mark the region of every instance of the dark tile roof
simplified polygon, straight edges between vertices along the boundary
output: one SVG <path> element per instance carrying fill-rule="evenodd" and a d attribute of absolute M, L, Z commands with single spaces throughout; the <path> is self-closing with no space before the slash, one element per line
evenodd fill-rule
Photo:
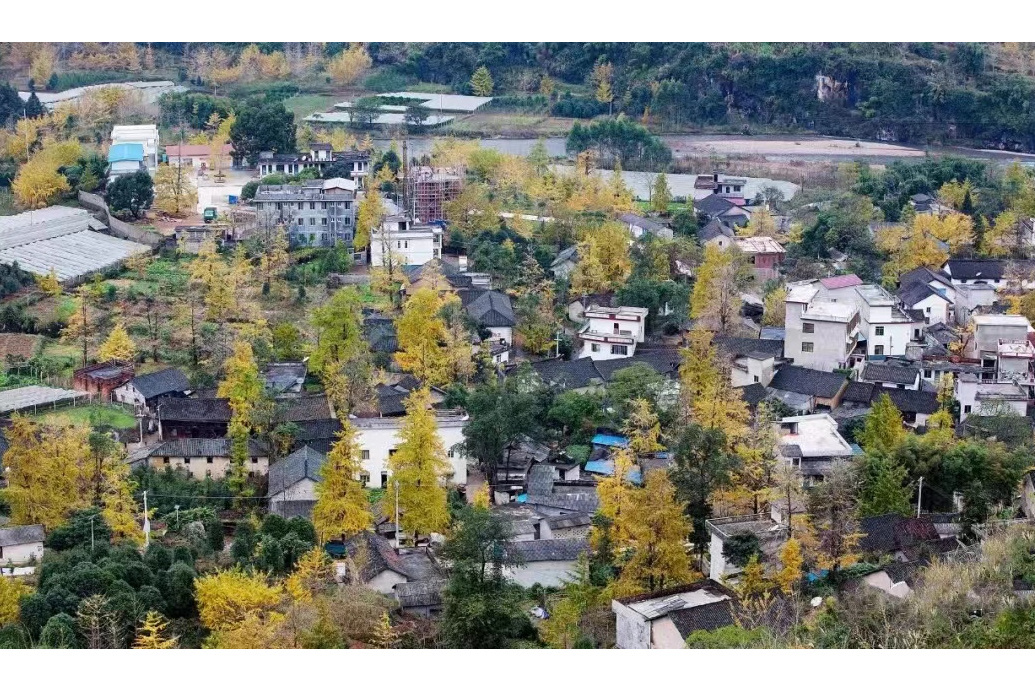
<path fill-rule="evenodd" d="M 167 441 L 156 446 L 149 452 L 148 457 L 229 457 L 231 452 L 231 440 L 227 438 L 180 438 Z M 267 450 L 262 443 L 254 439 L 249 439 L 249 446 L 248 450 L 250 456 L 263 456 L 267 454 Z"/>
<path fill-rule="evenodd" d="M 855 381 L 850 381 L 842 398 L 842 402 L 847 403 L 854 403 L 868 405 L 871 403 L 875 388 L 874 384 Z"/>
<path fill-rule="evenodd" d="M 959 334 L 949 326 L 943 323 L 931 324 L 927 329 L 927 333 L 941 344 L 946 345 L 959 340 Z"/>
<path fill-rule="evenodd" d="M 947 302 L 951 301 L 945 295 L 931 287 L 925 282 L 918 281 L 901 287 L 896 293 L 901 302 L 908 308 L 911 308 L 918 303 L 932 296 L 935 296 Z"/>
<path fill-rule="evenodd" d="M 286 519 L 294 517 L 302 517 L 308 520 L 312 519 L 312 513 L 316 503 L 316 500 L 291 500 L 289 501 L 277 501 L 272 503 L 270 507 L 270 512 Z"/>
<path fill-rule="evenodd" d="M 783 357 L 784 341 L 768 339 L 764 340 L 754 338 L 717 336 L 713 341 L 718 350 L 731 356 L 738 357 L 760 352 L 775 357 Z"/>
<path fill-rule="evenodd" d="M 296 422 L 332 419 L 329 401 L 326 395 L 310 395 L 296 398 L 290 398 L 279 402 L 277 416 L 278 422 Z"/>
<path fill-rule="evenodd" d="M 902 412 L 925 414 L 933 414 L 940 408 L 936 393 L 932 392 L 895 389 L 883 389 L 874 393 L 887 393 L 895 406 Z"/>
<path fill-rule="evenodd" d="M 373 352 L 392 353 L 398 351 L 398 343 L 396 330 L 394 322 L 387 317 L 369 316 L 364 319 L 363 326 L 364 337 Z"/>
<path fill-rule="evenodd" d="M 565 539 L 557 539 L 535 540 L 512 542 L 506 547 L 511 556 L 524 563 L 551 561 L 574 561 L 583 553 L 588 553 L 589 545 L 587 538 L 567 538 Z"/>
<path fill-rule="evenodd" d="M 951 280 L 947 274 L 943 271 L 935 271 L 926 267 L 919 267 L 902 275 L 899 280 L 900 286 L 904 288 L 915 283 L 928 283 L 931 281 L 936 281 L 951 288 Z"/>
<path fill-rule="evenodd" d="M 829 372 L 823 372 L 792 365 L 787 365 L 779 369 L 770 384 L 771 388 L 824 398 L 833 398 L 847 382 L 845 375 Z"/>
<path fill-rule="evenodd" d="M 308 371 L 306 362 L 277 362 L 268 364 L 264 372 L 266 386 L 273 394 L 300 390 Z"/>
<path fill-rule="evenodd" d="M 7 547 L 40 542 L 44 541 L 45 535 L 43 525 L 25 525 L 23 526 L 17 526 L 0 528 L 0 547 Z"/>
<path fill-rule="evenodd" d="M 767 392 L 764 386 L 759 383 L 754 383 L 740 388 L 743 399 L 749 407 L 754 408 L 760 403 L 765 400 L 767 396 Z"/>
<path fill-rule="evenodd" d="M 556 268 L 567 261 L 578 262 L 577 249 L 577 245 L 566 248 L 559 252 L 551 264 L 551 269 Z"/>
<path fill-rule="evenodd" d="M 304 446 L 271 465 L 268 474 L 268 496 L 284 491 L 306 478 L 316 482 L 321 481 L 320 470 L 324 463 L 326 458 L 324 454 L 314 450 L 308 444 Z"/>
<path fill-rule="evenodd" d="M 860 530 L 865 536 L 859 541 L 859 548 L 863 553 L 884 554 L 906 549 L 913 552 L 926 550 L 930 552 L 939 553 L 948 548 L 940 543 L 942 541 L 932 520 L 926 515 L 920 518 L 906 517 L 894 513 L 860 519 Z"/>
<path fill-rule="evenodd" d="M 616 372 L 638 364 L 646 364 L 663 376 L 672 377 L 677 375 L 680 362 L 679 350 L 673 349 L 659 349 L 657 350 L 642 350 L 630 357 L 607 360 L 598 360 L 592 363 L 605 382 L 610 382 Z"/>
<path fill-rule="evenodd" d="M 732 600 L 723 600 L 670 612 L 668 615 L 684 640 L 695 631 L 711 631 L 723 627 L 736 624 L 736 620 L 734 616 Z"/>
<path fill-rule="evenodd" d="M 399 574 L 408 579 L 414 579 L 400 556 L 396 553 L 391 544 L 386 538 L 372 532 L 365 531 L 351 537 L 342 544 L 345 557 L 354 558 L 365 549 L 365 559 L 357 559 L 364 562 L 360 575 L 363 582 L 367 582 L 382 572 L 390 570 Z"/>
<path fill-rule="evenodd" d="M 546 360 L 532 363 L 531 367 L 544 382 L 565 390 L 583 388 L 594 384 L 603 381 L 603 377 L 594 364 L 593 360 L 588 358 L 568 361 L 558 359 Z"/>
<path fill-rule="evenodd" d="M 525 503 L 532 506 L 536 505 L 573 512 L 595 512 L 599 504 L 599 500 L 596 493 L 585 493 L 551 494 L 547 495 L 527 494 Z"/>
<path fill-rule="evenodd" d="M 703 243 L 720 236 L 725 236 L 731 238 L 735 236 L 734 230 L 717 218 L 713 218 L 702 228 L 698 231 L 697 235 L 700 242 Z"/>
<path fill-rule="evenodd" d="M 187 377 L 181 370 L 174 368 L 169 368 L 156 372 L 134 377 L 132 381 L 133 386 L 147 399 L 171 393 L 182 393 L 191 388 Z"/>
<path fill-rule="evenodd" d="M 861 378 L 871 382 L 902 384 L 910 385 L 916 383 L 916 379 L 920 374 L 919 369 L 912 366 L 902 366 L 893 364 L 866 363 Z"/>
<path fill-rule="evenodd" d="M 637 226 L 647 232 L 658 233 L 667 229 L 666 225 L 653 219 L 647 218 L 631 213 L 623 213 L 618 216 L 618 220 L 630 225 Z"/>
<path fill-rule="evenodd" d="M 399 604 L 403 609 L 416 607 L 433 606 L 438 606 L 442 604 L 442 594 L 448 581 L 439 579 L 410 582 L 406 582 L 395 585 L 394 591 Z"/>
<path fill-rule="evenodd" d="M 948 259 L 947 264 L 947 271 L 953 280 L 991 280 L 1002 279 L 1006 276 L 1007 264 L 1006 260 L 974 259 Z"/>
<path fill-rule="evenodd" d="M 528 473 L 527 480 L 527 492 L 531 494 L 551 494 L 554 486 L 553 468 L 548 465 L 539 463 L 532 466 Z"/>
<path fill-rule="evenodd" d="M 713 194 L 693 202 L 693 205 L 696 211 L 710 217 L 718 216 L 736 206 L 737 205 L 723 197 L 716 194 Z"/>
<path fill-rule="evenodd" d="M 573 513 L 559 516 L 546 517 L 542 521 L 554 530 L 592 525 L 592 515 L 588 513 Z"/>
<path fill-rule="evenodd" d="M 231 411 L 227 400 L 220 398 L 207 398 L 203 399 L 185 398 L 172 398 L 162 402 L 158 417 L 163 421 L 192 422 L 218 422 L 229 423 L 231 416 Z"/>
<path fill-rule="evenodd" d="M 459 293 L 463 305 L 469 315 L 479 326 L 488 327 L 499 327 L 514 326 L 516 321 L 509 295 L 493 290 L 466 290 Z"/>
<path fill-rule="evenodd" d="M 336 419 L 324 419 L 320 420 L 311 420 L 298 422 L 294 422 L 299 431 L 296 435 L 296 441 L 307 442 L 316 440 L 335 439 L 342 426 L 340 420 Z"/>

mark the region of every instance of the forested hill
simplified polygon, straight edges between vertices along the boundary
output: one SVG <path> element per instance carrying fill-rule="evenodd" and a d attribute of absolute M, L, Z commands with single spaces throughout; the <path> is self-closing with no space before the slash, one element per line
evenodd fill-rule
<path fill-rule="evenodd" d="M 594 68 L 599 62 L 613 65 L 614 109 L 640 118 L 647 109 L 658 126 L 669 129 L 697 125 L 793 127 L 862 138 L 880 138 L 915 143 L 935 142 L 962 143 L 1015 150 L 1035 151 L 1035 48 L 1028 44 L 938 44 L 928 43 L 868 44 L 796 43 L 766 44 L 646 43 L 483 43 L 372 44 L 368 47 L 375 64 L 388 67 L 405 76 L 467 90 L 471 73 L 484 64 L 496 78 L 497 92 L 511 93 L 530 90 L 545 73 L 555 80 L 563 97 L 564 84 L 590 85 Z M 829 97 L 822 103 L 818 96 L 817 75 L 828 77 Z M 593 108 L 593 97 L 582 99 Z"/>

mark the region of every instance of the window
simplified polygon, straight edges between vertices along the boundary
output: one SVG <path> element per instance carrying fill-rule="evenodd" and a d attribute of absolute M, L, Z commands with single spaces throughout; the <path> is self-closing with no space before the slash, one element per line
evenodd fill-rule
<path fill-rule="evenodd" d="M 616 321 L 613 325 L 613 333 L 615 334 L 619 334 L 620 326 Z"/>
<path fill-rule="evenodd" d="M 759 383 L 760 379 L 759 380 L 759 376 L 755 375 L 757 376 L 753 376 L 753 379 L 754 383 Z"/>
<path fill-rule="evenodd" d="M 304 206 L 303 202 L 298 202 L 297 205 L 298 210 L 302 210 L 304 207 Z"/>
<path fill-rule="evenodd" d="M 810 334 L 815 332 L 815 325 L 812 323 L 804 323 L 802 329 L 804 333 L 808 333 Z"/>
<path fill-rule="evenodd" d="M 599 344 L 595 343 L 591 343 L 591 351 L 594 352 L 599 352 L 600 350 Z"/>
<path fill-rule="evenodd" d="M 814 352 L 814 342 L 802 342 L 801 347 L 801 351 L 804 353 L 810 353 Z"/>
<path fill-rule="evenodd" d="M 163 464 L 170 464 L 171 461 L 169 457 L 163 457 L 162 460 Z"/>
<path fill-rule="evenodd" d="M 369 460 L 370 458 L 370 451 L 368 450 L 362 450 L 361 453 L 361 459 L 364 460 Z"/>
<path fill-rule="evenodd" d="M 382 487 L 386 487 L 388 483 L 388 475 L 387 471 L 382 471 L 380 477 L 381 485 Z"/>
<path fill-rule="evenodd" d="M 398 241 L 397 239 L 397 249 L 401 249 L 401 241 Z"/>
<path fill-rule="evenodd" d="M 370 476 L 368 472 L 362 471 L 359 475 L 359 480 L 364 489 L 368 484 L 370 480 Z"/>
<path fill-rule="evenodd" d="M 207 457 L 206 459 L 206 463 L 209 464 L 213 464 L 214 462 L 214 461 L 213 457 Z"/>
<path fill-rule="evenodd" d="M 878 336 L 883 336 L 885 330 L 883 326 L 876 326 L 875 329 L 875 335 Z"/>
<path fill-rule="evenodd" d="M 188 465 L 190 464 L 190 459 L 191 458 L 187 457 L 183 459 L 183 464 Z"/>
<path fill-rule="evenodd" d="M 925 370 L 924 373 L 924 378 L 930 379 L 932 376 L 933 372 L 930 370 Z"/>
<path fill-rule="evenodd" d="M 259 460 L 258 457 L 253 457 L 252 456 L 251 461 L 253 464 L 258 464 Z"/>
<path fill-rule="evenodd" d="M 447 452 L 447 456 L 450 458 L 454 458 L 455 456 L 455 452 L 451 447 Z"/>
<path fill-rule="evenodd" d="M 615 355 L 628 356 L 628 347 L 625 345 L 611 345 L 611 354 Z"/>
<path fill-rule="evenodd" d="M 930 314 L 931 312 L 931 307 L 926 307 L 925 310 L 927 314 Z"/>
<path fill-rule="evenodd" d="M 874 348 L 874 355 L 883 356 L 884 354 L 884 346 L 882 345 L 876 345 Z"/>
<path fill-rule="evenodd" d="M 304 218 L 299 218 L 297 219 L 297 223 L 299 226 L 303 226 L 304 224 Z"/>
<path fill-rule="evenodd" d="M 897 384 L 897 388 L 901 390 L 903 390 L 905 389 L 905 385 L 903 384 Z"/>
<path fill-rule="evenodd" d="M 310 202 L 310 210 L 315 210 L 316 206 L 315 202 Z"/>
<path fill-rule="evenodd" d="M 325 226 L 328 224 L 328 220 L 326 217 L 322 217 L 324 218 L 321 218 L 321 225 Z"/>
<path fill-rule="evenodd" d="M 970 414 L 972 407 L 971 405 L 965 405 L 963 408 L 964 413 Z"/>
<path fill-rule="evenodd" d="M 309 225 L 311 226 L 315 225 L 315 217 L 310 217 L 309 220 Z"/>
<path fill-rule="evenodd" d="M 408 249 L 408 240 L 404 241 L 404 248 L 407 249 Z"/>
<path fill-rule="evenodd" d="M 321 209 L 327 209 L 327 202 L 321 202 Z"/>

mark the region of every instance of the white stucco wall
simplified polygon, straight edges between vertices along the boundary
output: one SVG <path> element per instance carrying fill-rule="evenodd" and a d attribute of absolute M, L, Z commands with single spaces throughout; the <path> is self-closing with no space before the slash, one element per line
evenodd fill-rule
<path fill-rule="evenodd" d="M 649 649 L 651 644 L 650 623 L 642 616 L 620 602 L 612 600 L 612 610 L 616 616 L 616 647 L 620 649 Z"/>
<path fill-rule="evenodd" d="M 497 341 L 503 339 L 508 345 L 513 343 L 513 328 L 509 326 L 505 326 L 503 327 L 491 327 L 488 329 L 491 334 L 491 339 Z"/>
<path fill-rule="evenodd" d="M 20 565 L 30 562 L 34 556 L 37 562 L 42 559 L 43 553 L 43 542 L 35 542 L 33 543 L 13 545 L 5 547 L 0 547 L 0 565 L 6 566 L 9 563 L 15 565 Z"/>
<path fill-rule="evenodd" d="M 523 566 L 514 568 L 505 568 L 505 575 L 523 587 L 530 587 L 537 583 L 546 587 L 558 587 L 563 586 L 565 582 L 569 581 L 576 565 L 576 561 L 545 561 L 528 563 Z"/>
<path fill-rule="evenodd" d="M 317 484 L 312 479 L 306 478 L 288 487 L 284 490 L 272 495 L 269 502 L 292 501 L 307 501 L 316 500 L 315 488 Z"/>
<path fill-rule="evenodd" d="M 353 419 L 359 433 L 359 443 L 361 451 L 366 451 L 368 455 L 362 459 L 363 469 L 369 476 L 368 488 L 382 488 L 381 479 L 382 472 L 388 472 L 388 459 L 391 451 L 398 447 L 402 442 L 398 433 L 403 418 Z M 456 447 L 464 441 L 463 432 L 467 420 L 439 420 L 438 433 L 453 469 L 453 476 L 448 478 L 447 482 L 459 485 L 466 485 L 467 473 L 467 459 Z"/>

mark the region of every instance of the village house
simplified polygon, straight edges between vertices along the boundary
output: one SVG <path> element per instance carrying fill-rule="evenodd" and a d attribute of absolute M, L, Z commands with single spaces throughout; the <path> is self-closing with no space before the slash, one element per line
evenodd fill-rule
<path fill-rule="evenodd" d="M 784 365 L 779 368 L 767 387 L 773 391 L 790 393 L 800 396 L 806 396 L 810 402 L 806 409 L 810 412 L 819 407 L 834 409 L 839 406 L 850 381 L 841 373 L 820 371 L 792 365 Z"/>
<path fill-rule="evenodd" d="M 549 270 L 557 280 L 567 280 L 576 267 L 578 261 L 577 246 L 574 245 L 559 252 L 552 262 Z"/>
<path fill-rule="evenodd" d="M 770 515 L 758 514 L 754 515 L 724 517 L 706 520 L 705 525 L 710 536 L 709 549 L 709 579 L 722 585 L 742 571 L 743 567 L 731 561 L 727 545 L 738 540 L 742 541 L 746 540 L 757 546 L 763 565 L 775 558 L 779 550 L 787 538 L 788 531 L 785 526 L 774 521 Z"/>
<path fill-rule="evenodd" d="M 285 225 L 289 239 L 293 245 L 329 247 L 340 241 L 351 245 L 354 236 L 356 217 L 356 182 L 342 178 L 327 180 L 313 180 L 301 184 L 259 185 L 252 203 L 256 209 L 256 216 L 260 223 Z"/>
<path fill-rule="evenodd" d="M 221 479 L 227 477 L 232 465 L 232 441 L 228 438 L 179 438 L 160 443 L 148 452 L 148 463 L 151 468 L 161 471 L 167 468 L 182 469 L 187 472 L 195 479 L 201 480 L 206 478 Z M 248 459 L 244 465 L 249 477 L 265 476 L 269 469 L 269 454 L 264 445 L 253 439 L 248 440 Z"/>
<path fill-rule="evenodd" d="M 820 289 L 813 281 L 788 284 L 785 302 L 785 357 L 804 367 L 824 371 L 848 367 L 850 354 L 855 350 L 860 334 L 860 317 L 858 308 L 851 302 L 836 302 L 817 299 Z"/>
<path fill-rule="evenodd" d="M 93 364 L 73 371 L 73 389 L 90 393 L 102 401 L 112 401 L 114 391 L 134 377 L 134 370 L 132 364 L 116 361 L 110 361 Z"/>
<path fill-rule="evenodd" d="M 916 281 L 900 288 L 896 295 L 904 309 L 920 311 L 924 318 L 924 323 L 928 325 L 950 323 L 954 320 L 954 304 L 945 291 L 941 291 L 924 282 Z"/>
<path fill-rule="evenodd" d="M 385 265 L 385 255 L 390 252 L 400 266 L 409 266 L 422 265 L 431 260 L 442 256 L 442 227 L 437 224 L 421 224 L 404 214 L 389 215 L 372 234 L 370 241 L 370 266 L 380 267 Z"/>
<path fill-rule="evenodd" d="M 504 567 L 504 575 L 523 587 L 530 587 L 537 584 L 543 587 L 561 587 L 572 578 L 579 556 L 589 552 L 589 541 L 584 537 L 512 541 L 506 548 L 508 554 L 516 559 L 521 565 Z"/>
<path fill-rule="evenodd" d="M 861 339 L 865 344 L 865 354 L 867 358 L 882 358 L 890 356 L 903 356 L 907 354 L 907 346 L 912 342 L 921 342 L 923 319 L 906 313 L 889 293 L 878 285 L 862 285 L 855 288 L 860 298 L 858 304 L 861 323 Z"/>
<path fill-rule="evenodd" d="M 1024 316 L 1017 314 L 974 314 L 972 320 L 974 327 L 972 340 L 966 344 L 964 353 L 968 356 L 978 358 L 982 361 L 982 365 L 988 367 L 995 366 L 995 361 L 998 357 L 999 345 L 1003 342 L 1026 342 L 1031 327 L 1028 321 Z"/>
<path fill-rule="evenodd" d="M 670 240 L 673 238 L 673 230 L 663 223 L 656 220 L 631 213 L 618 214 L 617 220 L 627 225 L 629 231 L 634 239 L 641 239 L 646 233 L 663 239 Z"/>
<path fill-rule="evenodd" d="M 32 525 L 5 527 L 0 527 L 0 567 L 17 566 L 33 563 L 37 563 L 43 558 L 45 533 L 43 525 L 38 524 Z"/>
<path fill-rule="evenodd" d="M 182 166 L 191 168 L 197 171 L 209 170 L 215 167 L 211 160 L 213 149 L 212 145 L 202 144 L 185 144 L 181 145 L 169 145 L 165 147 L 165 156 L 169 165 L 176 167 Z M 225 162 L 222 167 L 228 167 L 233 158 L 233 146 L 228 143 L 220 146 L 218 154 Z"/>
<path fill-rule="evenodd" d="M 900 389 L 918 391 L 921 387 L 921 375 L 920 370 L 915 364 L 893 360 L 887 360 L 883 363 L 870 362 L 863 365 L 858 381 L 875 383 L 885 388 Z"/>
<path fill-rule="evenodd" d="M 397 586 L 404 583 L 441 580 L 442 576 L 434 562 L 423 548 L 404 549 L 396 550 L 385 537 L 365 530 L 341 542 L 331 542 L 326 549 L 338 559 L 335 564 L 336 576 L 339 581 L 360 584 L 381 594 L 394 595 Z"/>
<path fill-rule="evenodd" d="M 786 462 L 800 471 L 806 482 L 822 481 L 831 471 L 835 462 L 849 460 L 862 452 L 849 444 L 839 432 L 837 423 L 831 415 L 824 413 L 787 417 L 780 420 L 781 438 L 779 444 L 779 455 Z"/>
<path fill-rule="evenodd" d="M 956 379 L 955 397 L 960 405 L 960 423 L 964 422 L 970 415 L 979 415 L 983 416 L 1011 414 L 1023 417 L 1027 415 L 1029 400 L 1028 389 L 1013 382 L 1005 381 L 983 381 L 973 374 L 963 374 Z"/>
<path fill-rule="evenodd" d="M 117 125 L 113 127 L 110 137 L 113 148 L 123 144 L 128 144 L 138 146 L 142 154 L 140 161 L 144 169 L 153 174 L 157 168 L 160 144 L 158 127 L 152 123 L 144 125 Z"/>
<path fill-rule="evenodd" d="M 513 330 L 516 324 L 516 317 L 514 313 L 510 297 L 504 293 L 494 290 L 483 290 L 471 289 L 458 292 L 463 307 L 477 328 L 487 330 L 489 334 L 488 339 L 495 344 L 501 343 L 510 346 L 513 342 Z"/>
<path fill-rule="evenodd" d="M 612 609 L 616 617 L 616 647 L 620 649 L 685 649 L 686 638 L 696 631 L 710 631 L 723 627 L 736 624 L 733 594 L 721 585 L 705 580 L 689 585 L 685 585 L 656 592 L 612 600 Z"/>
<path fill-rule="evenodd" d="M 144 163 L 145 156 L 143 145 L 136 143 L 120 143 L 110 147 L 107 158 L 108 166 L 108 178 L 110 182 L 124 175 L 130 175 L 146 169 Z"/>
<path fill-rule="evenodd" d="M 586 323 L 578 334 L 582 344 L 579 357 L 601 360 L 630 357 L 635 354 L 637 344 L 644 342 L 648 309 L 640 307 L 588 307 L 584 313 Z"/>
<path fill-rule="evenodd" d="M 752 267 L 756 280 L 761 283 L 778 278 L 781 264 L 786 253 L 783 247 L 775 240 L 769 237 L 754 236 L 756 237 L 737 237 L 734 241 L 737 247 L 744 253 Z"/>
<path fill-rule="evenodd" d="M 369 418 L 357 418 L 350 420 L 358 433 L 357 443 L 361 449 L 361 463 L 364 468 L 359 480 L 368 488 L 385 488 L 389 480 L 388 459 L 402 442 L 399 432 L 404 421 L 404 417 L 373 417 Z M 464 441 L 463 430 L 467 423 L 467 416 L 452 412 L 442 411 L 435 414 L 437 431 L 452 469 L 446 480 L 451 484 L 464 486 L 467 480 L 467 458 L 461 450 L 461 445 Z"/>
<path fill-rule="evenodd" d="M 113 397 L 117 402 L 133 405 L 140 409 L 145 408 L 153 414 L 158 403 L 169 398 L 184 398 L 190 391 L 190 384 L 188 378 L 179 368 L 168 368 L 153 373 L 136 376 L 113 390 Z"/>
<path fill-rule="evenodd" d="M 340 163 L 350 169 L 350 177 L 362 189 L 364 179 L 369 173 L 371 158 L 370 152 L 362 151 L 332 152 L 329 144 L 315 142 L 307 153 L 284 153 L 262 152 L 254 163 L 260 178 L 277 173 L 288 175 L 296 175 L 304 170 L 312 168 L 322 175 L 324 168 Z"/>
<path fill-rule="evenodd" d="M 1035 263 L 1029 260 L 973 259 L 949 258 L 941 269 L 949 278 L 953 286 L 982 284 L 989 285 L 996 289 L 1035 289 L 1035 284 L 1029 276 Z"/>
<path fill-rule="evenodd" d="M 290 397 L 300 395 L 308 370 L 307 359 L 300 362 L 270 362 L 262 372 L 266 390 L 275 397 Z"/>
<path fill-rule="evenodd" d="M 783 360 L 783 340 L 764 340 L 751 338 L 718 336 L 713 341 L 719 352 L 731 359 L 731 386 L 739 388 L 759 383 L 762 387 L 769 386 L 778 368 L 778 360 Z"/>
<path fill-rule="evenodd" d="M 317 498 L 315 490 L 316 486 L 321 480 L 320 471 L 326 459 L 325 455 L 306 445 L 280 460 L 269 466 L 267 498 L 270 512 L 284 516 L 304 514 L 310 517 Z M 286 511 L 287 504 L 292 504 Z"/>
<path fill-rule="evenodd" d="M 722 250 L 734 245 L 736 237 L 735 229 L 729 225 L 716 218 L 709 221 L 697 233 L 698 239 L 703 246 L 713 245 Z"/>

